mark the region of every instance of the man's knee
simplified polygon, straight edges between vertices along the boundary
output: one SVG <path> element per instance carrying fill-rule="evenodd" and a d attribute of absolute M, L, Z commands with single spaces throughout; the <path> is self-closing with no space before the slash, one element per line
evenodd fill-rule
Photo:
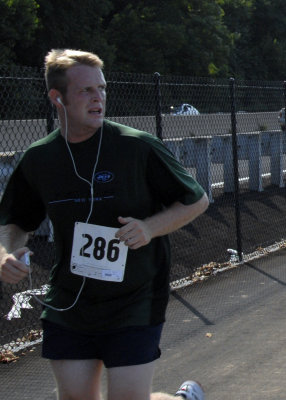
<path fill-rule="evenodd" d="M 154 362 L 145 364 L 123 367 L 112 368 L 108 369 L 108 400 L 150 400 L 151 387 L 154 370 Z"/>
<path fill-rule="evenodd" d="M 87 393 L 84 391 L 79 392 L 81 393 L 69 393 L 65 392 L 65 393 L 62 392 L 58 393 L 57 400 L 98 400 L 102 400 L 102 398 L 100 394 L 91 393 Z"/>
<path fill-rule="evenodd" d="M 90 392 L 83 388 L 75 390 L 74 389 L 68 390 L 58 390 L 57 399 L 58 400 L 102 400 L 101 396 L 100 394 L 95 392 L 95 391 Z"/>
<path fill-rule="evenodd" d="M 102 366 L 102 362 L 99 360 L 63 360 L 61 361 L 51 361 L 51 364 L 57 385 L 58 395 L 58 400 L 100 400 L 100 381 Z"/>
<path fill-rule="evenodd" d="M 177 399 L 179 400 L 180 398 L 181 397 L 176 397 L 176 398 L 173 396 L 165 393 L 157 392 L 156 393 L 152 393 L 150 399 L 151 400 L 173 400 Z"/>

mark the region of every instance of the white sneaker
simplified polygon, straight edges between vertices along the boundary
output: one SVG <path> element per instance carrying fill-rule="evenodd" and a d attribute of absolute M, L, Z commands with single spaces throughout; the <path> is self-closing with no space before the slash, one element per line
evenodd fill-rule
<path fill-rule="evenodd" d="M 176 393 L 175 396 L 181 396 L 188 400 L 204 400 L 205 396 L 202 388 L 200 384 L 194 381 L 186 381 L 181 385 L 179 389 Z"/>

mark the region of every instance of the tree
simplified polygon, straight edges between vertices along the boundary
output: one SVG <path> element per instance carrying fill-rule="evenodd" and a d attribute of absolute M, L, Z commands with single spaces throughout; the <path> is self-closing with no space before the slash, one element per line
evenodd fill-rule
<path fill-rule="evenodd" d="M 153 72 L 157 70 L 164 73 L 189 74 L 199 76 L 215 75 L 220 76 L 226 74 L 230 40 L 228 32 L 223 23 L 223 11 L 219 5 L 219 1 L 207 0 L 167 0 L 163 2 L 155 2 L 150 1 L 127 2 L 121 11 L 114 14 L 108 26 L 107 35 L 109 43 L 115 43 L 116 53 L 116 62 L 120 69 L 134 72 L 135 71 Z"/>
<path fill-rule="evenodd" d="M 229 62 L 230 71 L 233 76 L 251 80 L 278 80 L 285 79 L 286 71 L 286 44 L 284 39 L 286 32 L 286 4 L 284 0 L 277 0 L 273 1 L 265 0 L 224 0 L 222 6 L 225 13 L 224 21 L 231 34 L 233 41 L 233 45 Z"/>
<path fill-rule="evenodd" d="M 103 0 L 99 2 L 92 0 L 49 0 L 0 0 L 1 21 L 0 26 L 0 64 L 20 64 L 30 66 L 42 66 L 45 54 L 52 48 L 75 48 L 95 52 L 104 60 L 106 71 L 116 71 L 150 73 L 157 71 L 163 74 L 221 77 L 231 76 L 251 80 L 285 80 L 286 71 L 286 0 L 164 0 L 154 2 L 154 0 Z"/>
<path fill-rule="evenodd" d="M 42 65 L 45 54 L 52 48 L 74 48 L 97 53 L 103 58 L 106 63 L 111 63 L 113 59 L 114 50 L 113 46 L 107 43 L 106 36 L 102 26 L 105 17 L 109 12 L 112 6 L 112 2 L 108 0 L 103 0 L 99 2 L 92 0 L 81 0 L 80 3 L 76 0 L 36 0 L 39 5 L 38 16 L 40 23 L 36 40 L 31 49 L 29 65 Z"/>
<path fill-rule="evenodd" d="M 256 75 L 259 79 L 276 80 L 281 80 L 286 78 L 286 45 L 285 41 L 286 29 L 286 3 L 282 0 L 268 1 L 270 0 L 255 0 L 250 29 L 250 37 L 253 57 L 258 63 L 258 68 L 256 68 Z M 249 70 L 249 75 L 252 73 Z"/>
<path fill-rule="evenodd" d="M 22 62 L 21 56 L 26 52 L 29 47 L 33 42 L 38 25 L 37 10 L 38 6 L 36 1 L 32 0 L 0 0 L 0 13 L 1 17 L 0 28 L 0 64 L 8 64 L 16 63 L 21 64 Z"/>

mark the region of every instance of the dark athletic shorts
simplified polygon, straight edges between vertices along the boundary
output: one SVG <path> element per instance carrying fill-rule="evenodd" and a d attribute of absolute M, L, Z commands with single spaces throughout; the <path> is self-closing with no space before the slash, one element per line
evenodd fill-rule
<path fill-rule="evenodd" d="M 71 330 L 43 319 L 43 334 L 42 357 L 54 360 L 73 360 L 96 359 L 102 360 L 106 368 L 145 364 L 153 361 L 159 358 L 161 354 L 159 346 L 163 323 L 155 326 L 131 327 L 123 328 L 102 333 L 100 332 L 90 335 Z"/>

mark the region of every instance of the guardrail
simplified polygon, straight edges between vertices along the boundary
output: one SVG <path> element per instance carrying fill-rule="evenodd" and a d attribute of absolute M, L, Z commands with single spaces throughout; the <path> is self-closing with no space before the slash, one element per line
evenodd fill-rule
<path fill-rule="evenodd" d="M 164 139 L 164 143 L 182 164 L 187 168 L 195 168 L 196 178 L 207 192 L 210 200 L 213 201 L 212 190 L 217 181 L 214 181 L 212 172 L 215 164 L 222 164 L 223 168 L 223 176 L 221 181 L 224 188 L 224 192 L 234 192 L 234 186 L 233 156 L 232 147 L 232 135 L 215 135 L 217 136 L 197 137 L 168 139 Z M 286 151 L 286 144 L 284 132 L 275 130 L 275 131 L 243 133 L 237 134 L 237 150 L 238 160 L 248 160 L 248 176 L 246 177 L 249 183 L 249 190 L 259 191 L 263 191 L 263 157 L 270 156 L 269 169 L 269 173 L 271 177 L 271 184 L 279 186 L 280 188 L 284 186 L 283 177 L 283 158 Z"/>

